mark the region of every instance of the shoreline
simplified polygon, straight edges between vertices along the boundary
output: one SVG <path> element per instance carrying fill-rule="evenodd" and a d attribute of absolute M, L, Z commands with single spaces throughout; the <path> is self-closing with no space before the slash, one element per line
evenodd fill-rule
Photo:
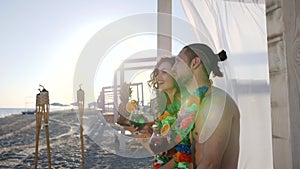
<path fill-rule="evenodd" d="M 28 111 L 35 110 L 35 107 L 29 108 L 16 108 L 8 107 L 10 108 L 3 107 L 1 108 L 0 109 L 0 119 L 3 118 L 8 117 L 14 115 L 23 115 L 22 112 L 24 111 Z M 62 112 L 69 111 L 74 111 L 74 108 L 69 108 L 55 107 L 51 106 L 50 109 L 50 113 Z"/>
<path fill-rule="evenodd" d="M 31 115 L 13 114 L 0 119 L 0 168 L 33 168 L 34 166 L 36 135 L 36 119 L 35 115 Z M 81 152 L 80 145 L 79 122 L 77 118 L 76 112 L 68 110 L 61 111 L 54 111 L 49 113 L 49 129 L 51 153 L 51 168 L 81 168 Z M 148 169 L 152 168 L 151 165 L 152 157 L 140 158 L 134 158 L 122 157 L 104 150 L 86 135 L 84 135 L 85 153 L 85 168 L 104 168 L 108 169 L 112 168 L 135 169 Z M 45 130 L 42 125 L 39 140 L 39 153 L 38 168 L 48 168 L 46 143 L 45 134 Z"/>

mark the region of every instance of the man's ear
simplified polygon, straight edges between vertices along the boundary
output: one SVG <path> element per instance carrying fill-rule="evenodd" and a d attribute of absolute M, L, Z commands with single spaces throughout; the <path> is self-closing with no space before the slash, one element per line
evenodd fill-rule
<path fill-rule="evenodd" d="M 192 59 L 191 64 L 191 68 L 194 69 L 195 69 L 199 67 L 201 63 L 201 59 L 198 57 L 196 57 Z"/>

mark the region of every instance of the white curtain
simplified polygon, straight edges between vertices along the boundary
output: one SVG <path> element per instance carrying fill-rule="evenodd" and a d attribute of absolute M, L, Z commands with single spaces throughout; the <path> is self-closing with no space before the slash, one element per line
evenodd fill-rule
<path fill-rule="evenodd" d="M 268 67 L 265 4 L 264 0 L 181 0 L 182 6 L 190 24 L 194 27 L 194 35 L 198 42 L 207 44 L 213 48 L 216 54 L 224 48 L 227 53 L 228 59 L 221 67 L 224 71 L 226 80 L 231 83 L 225 87 L 238 103 L 241 114 L 240 152 L 239 165 L 239 169 L 266 169 L 273 168 L 271 129 L 271 117 Z"/>

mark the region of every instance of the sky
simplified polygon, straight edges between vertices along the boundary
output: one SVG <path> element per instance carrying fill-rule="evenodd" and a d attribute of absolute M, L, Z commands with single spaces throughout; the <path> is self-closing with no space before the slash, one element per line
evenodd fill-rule
<path fill-rule="evenodd" d="M 74 72 L 78 57 L 86 44 L 93 35 L 107 25 L 121 18 L 135 14 L 146 13 L 154 13 L 157 9 L 156 1 L 150 0 L 131 0 L 126 3 L 121 0 L 100 1 L 96 0 L 88 1 L 40 1 L 30 0 L 24 1 L 6 0 L 1 2 L 0 9 L 0 18 L 1 22 L 0 33 L 0 56 L 1 60 L 0 65 L 1 78 L 0 97 L 0 108 L 21 107 L 30 107 L 34 105 L 35 100 L 35 96 L 38 92 L 39 84 L 43 84 L 48 91 L 49 89 L 50 102 L 60 102 L 64 104 L 69 104 L 74 102 L 73 93 L 73 80 Z M 174 1 L 173 6 L 178 15 L 184 16 L 182 11 L 178 10 L 179 1 Z M 150 43 L 155 43 L 156 43 L 153 39 Z"/>
<path fill-rule="evenodd" d="M 65 104 L 69 104 L 75 101 L 73 97 L 73 81 L 76 64 L 81 53 L 87 43 L 100 29 L 121 18 L 135 14 L 148 13 L 156 12 L 157 8 L 156 0 L 130 0 L 125 3 L 121 0 L 100 1 L 96 0 L 86 1 L 41 1 L 29 0 L 25 1 L 7 0 L 1 1 L 0 12 L 1 27 L 0 28 L 0 60 L 1 83 L 0 90 L 0 108 L 19 107 L 27 107 L 29 103 L 33 103 L 28 106 L 34 106 L 35 96 L 38 92 L 39 84 L 44 85 L 49 92 L 51 103 L 58 102 Z M 112 57 L 116 57 L 121 53 L 131 52 L 127 51 L 131 46 L 135 49 L 143 48 L 145 46 L 156 47 L 156 39 L 151 35 L 142 37 L 137 37 L 133 38 L 123 45 L 123 50 L 121 45 L 115 50 L 108 54 Z M 180 18 L 185 19 L 185 14 L 179 1 L 175 0 L 173 3 L 173 15 Z M 239 60 L 234 61 L 240 65 L 235 67 L 235 72 L 247 72 L 247 64 L 240 64 Z M 99 67 L 97 77 L 95 77 L 95 86 L 102 84 L 98 77 L 103 73 L 111 75 L 113 72 L 103 72 Z M 181 48 L 181 44 L 175 42 L 173 45 L 173 54 L 178 53 Z M 254 61 L 262 69 L 266 69 L 264 59 Z M 101 89 L 96 88 L 94 92 L 99 93 Z M 260 77 L 265 79 L 265 73 Z"/>
<path fill-rule="evenodd" d="M 27 1 L 1 1 L 0 10 L 0 18 L 1 22 L 0 33 L 0 55 L 1 59 L 0 66 L 1 72 L 0 107 L 24 107 L 25 102 L 29 102 L 34 101 L 35 96 L 38 92 L 39 84 L 43 84 L 48 91 L 49 89 L 50 102 L 59 102 L 68 104 L 74 101 L 73 96 L 73 76 L 76 63 L 81 51 L 89 39 L 104 26 L 122 17 L 138 13 L 149 12 L 156 12 L 156 1 L 148 0 L 142 2 L 138 0 L 131 0 L 130 3 L 121 3 L 124 1 L 111 0 L 113 1 L 37 1 L 29 0 Z"/>

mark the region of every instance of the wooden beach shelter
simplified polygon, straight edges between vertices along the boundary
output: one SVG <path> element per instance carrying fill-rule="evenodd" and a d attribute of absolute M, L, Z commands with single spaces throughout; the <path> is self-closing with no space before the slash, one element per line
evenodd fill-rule
<path fill-rule="evenodd" d="M 113 95 L 113 99 L 114 105 L 113 103 L 114 109 L 114 122 L 117 122 L 118 120 L 119 115 L 117 111 L 119 109 L 118 106 L 119 105 L 118 100 L 118 90 L 121 90 L 121 87 L 124 86 L 126 80 L 125 79 L 125 74 L 128 72 L 146 70 L 151 70 L 155 67 L 156 61 L 156 57 L 148 57 L 146 58 L 126 59 L 115 72 L 114 74 L 113 91 L 112 89 Z M 132 83 L 128 86 L 137 92 L 136 100 L 140 105 L 144 106 L 144 90 L 143 83 L 139 82 L 137 83 Z M 127 99 L 132 96 L 130 95 L 129 97 L 129 94 Z"/>
<path fill-rule="evenodd" d="M 277 169 L 288 168 L 300 168 L 300 136 L 299 132 L 300 128 L 300 106 L 299 102 L 300 98 L 300 70 L 299 65 L 300 52 L 299 23 L 300 13 L 299 0 L 292 0 L 288 1 L 280 0 L 222 0 L 218 1 L 210 0 L 196 1 L 180 0 L 189 21 L 193 27 L 197 28 L 202 31 L 208 30 L 199 35 L 209 38 L 212 44 L 226 49 L 230 55 L 228 61 L 234 61 L 233 49 L 237 47 L 241 47 L 237 54 L 246 50 L 244 59 L 240 54 L 236 59 L 244 63 L 240 65 L 243 70 L 249 68 L 249 64 L 254 63 L 261 64 L 261 60 L 265 58 L 269 60 L 263 69 L 269 78 L 262 83 L 268 88 L 266 93 L 256 92 L 262 88 L 256 88 L 248 76 L 242 78 L 250 80 L 244 87 L 248 94 L 247 99 L 243 93 L 240 98 L 244 97 L 246 104 L 241 106 L 243 115 L 241 124 L 247 128 L 241 128 L 241 138 L 242 144 L 240 154 L 239 168 L 247 169 L 256 168 L 273 168 Z M 158 36 L 157 41 L 157 48 L 171 51 L 172 43 L 172 35 L 177 35 L 178 39 L 183 39 L 187 36 L 182 32 L 189 30 L 182 24 L 176 25 L 176 17 L 172 18 L 172 4 L 173 0 L 157 0 L 158 12 L 162 13 L 171 14 L 170 17 L 157 18 L 158 24 L 157 32 Z M 78 61 L 78 65 L 75 74 L 75 82 L 93 82 L 95 73 L 86 74 L 80 77 L 81 72 L 86 72 L 87 62 L 90 69 L 96 70 L 100 56 L 105 55 L 105 50 L 98 53 L 89 50 L 98 50 L 100 41 L 112 30 L 103 28 L 89 43 L 89 48 L 86 47 Z M 120 31 L 121 36 L 109 36 L 101 45 L 103 49 L 109 48 L 117 41 L 119 37 L 129 37 L 130 33 Z M 262 48 L 268 48 L 263 55 L 254 51 L 248 52 L 255 47 Z M 252 75 L 257 75 L 254 72 L 257 68 L 253 66 L 249 72 Z M 87 88 L 85 91 L 87 101 L 89 97 L 88 93 L 94 93 Z M 181 45 L 183 46 L 193 42 L 187 40 Z M 147 32 L 151 31 L 150 27 L 142 27 Z M 257 25 L 256 29 L 251 29 L 251 25 Z M 117 22 L 112 26 L 118 26 L 121 22 Z M 143 32 L 137 29 L 134 34 Z M 263 100 L 257 97 L 264 94 Z M 139 15 L 132 18 L 139 20 Z M 117 91 L 118 83 L 113 90 Z M 242 76 L 248 74 L 244 70 Z M 263 30 L 258 33 L 254 32 L 256 30 Z M 243 71 L 235 71 L 235 73 L 240 73 Z M 252 60 L 246 61 L 251 58 L 257 58 Z M 218 35 L 223 36 L 215 39 Z M 253 115 L 258 113 L 258 117 Z M 244 24 L 240 23 L 245 20 Z M 255 36 L 259 36 L 256 40 Z M 251 44 L 247 44 L 250 40 Z"/>
<path fill-rule="evenodd" d="M 269 79 L 268 90 L 268 94 L 261 92 L 257 92 L 261 86 L 257 85 L 252 81 L 247 82 L 245 88 L 250 92 L 249 96 L 255 98 L 246 101 L 254 103 L 251 109 L 247 108 L 247 104 L 240 105 L 243 113 L 242 121 L 241 136 L 242 143 L 239 164 L 239 168 L 273 168 L 277 169 L 288 168 L 300 168 L 300 136 L 299 132 L 300 128 L 300 64 L 300 9 L 300 2 L 297 0 L 286 1 L 282 0 L 226 0 L 216 1 L 211 0 L 197 1 L 192 1 L 180 0 L 184 10 L 190 23 L 198 29 L 204 30 L 204 28 L 209 30 L 205 36 L 210 36 L 211 39 L 210 44 L 219 47 L 223 47 L 230 52 L 236 47 L 242 47 L 240 52 L 245 52 L 252 57 L 257 57 L 257 61 L 265 56 L 250 50 L 255 44 L 245 45 L 250 40 L 256 39 L 253 37 L 258 35 L 267 42 L 262 45 L 267 47 L 267 55 L 268 62 L 266 68 L 266 72 Z M 176 29 L 172 30 L 172 20 L 172 0 L 157 1 L 159 13 L 170 14 L 169 17 L 163 16 L 158 16 L 157 41 L 157 48 L 171 51 L 172 45 L 172 35 L 176 33 Z M 252 27 L 251 23 L 258 25 L 254 29 L 248 30 L 246 26 L 248 23 Z M 257 98 L 260 94 L 269 95 L 262 99 Z M 241 89 L 242 81 L 237 82 L 238 89 Z M 248 21 L 246 25 L 242 25 L 240 21 Z M 264 18 L 267 22 L 259 22 Z M 253 113 L 260 113 L 255 117 Z M 259 32 L 254 33 L 256 28 Z M 247 67 L 249 63 L 244 62 Z M 259 110 L 254 108 L 259 106 Z M 260 44 L 257 41 L 253 43 Z M 242 93 L 239 98 L 243 97 Z M 267 27 L 267 31 L 263 30 Z"/>
<path fill-rule="evenodd" d="M 256 106 L 260 108 L 259 112 L 261 115 L 270 113 L 271 124 L 260 116 L 257 118 L 242 114 L 250 118 L 243 120 L 243 126 L 248 120 L 253 120 L 249 126 L 254 127 L 253 123 L 259 124 L 264 133 L 258 130 L 246 130 L 242 128 L 241 136 L 245 143 L 240 154 L 239 168 L 251 168 L 300 169 L 300 122 L 300 42 L 300 0 L 227 0 L 215 1 L 213 0 L 193 1 L 180 0 L 182 5 L 190 23 L 200 29 L 208 28 L 212 34 L 213 44 L 218 45 L 222 44 L 229 49 L 238 46 L 242 46 L 242 43 L 253 40 L 257 33 L 254 33 L 254 29 L 251 30 L 238 22 L 244 21 L 259 25 L 255 29 L 267 29 L 259 32 L 261 38 L 265 38 L 266 42 L 268 63 L 266 68 L 269 78 L 269 99 L 262 100 L 258 103 L 255 91 L 258 88 L 253 84 L 248 85 L 247 89 L 251 91 L 257 102 Z M 166 0 L 164 1 L 157 1 L 158 7 L 158 12 L 167 13 L 172 15 L 172 0 Z M 172 34 L 172 18 L 168 21 L 158 25 L 158 34 L 161 32 Z M 158 48 L 168 49 L 171 45 L 171 39 L 166 36 L 158 37 Z M 261 109 L 262 106 L 257 106 L 264 103 L 270 105 L 270 110 Z M 221 31 L 215 31 L 217 27 L 212 27 L 211 21 L 215 21 L 219 27 Z M 254 113 L 255 106 L 250 107 L 250 114 Z M 222 34 L 222 38 L 214 39 L 218 33 Z M 259 137 L 265 137 L 252 146 L 253 142 L 259 140 Z M 252 44 L 246 46 L 246 50 L 256 45 Z M 267 22 L 255 22 L 264 18 Z M 250 153 L 246 147 L 256 150 Z M 252 53 L 251 57 L 257 56 L 258 53 Z M 262 9 L 256 12 L 252 9 L 258 9 Z M 208 22 L 200 22 L 206 19 L 208 19 Z M 238 9 L 242 13 L 235 13 Z M 229 22 L 231 18 L 235 22 Z M 246 38 L 242 36 L 250 36 L 250 38 Z M 238 27 L 243 28 L 238 31 Z M 219 19 L 225 17 L 227 19 Z M 231 37 L 230 32 L 233 32 Z M 246 16 L 252 16 L 247 18 Z"/>
<path fill-rule="evenodd" d="M 35 160 L 35 169 L 37 168 L 38 160 L 38 152 L 39 138 L 42 120 L 43 117 L 44 119 L 44 123 L 46 134 L 47 149 L 48 155 L 48 168 L 50 169 L 51 167 L 51 159 L 50 150 L 49 131 L 48 121 L 49 119 L 49 92 L 43 87 L 45 86 L 39 85 L 43 88 L 42 89 L 36 96 L 36 141 Z"/>
<path fill-rule="evenodd" d="M 98 99 L 98 103 L 100 103 L 103 114 L 111 109 L 109 106 L 112 105 L 113 115 L 114 115 L 113 122 L 123 125 L 123 129 L 125 129 L 121 131 L 124 135 L 124 130 L 130 131 L 131 133 L 135 133 L 135 129 L 122 122 L 120 120 L 120 108 L 122 104 L 126 104 L 130 96 L 127 96 L 125 103 L 122 103 L 122 98 L 119 104 L 119 98 L 118 93 L 122 93 L 120 91 L 122 86 L 124 86 L 127 80 L 126 78 L 126 74 L 129 74 L 135 71 L 136 72 L 146 70 L 153 70 L 157 61 L 158 57 L 162 56 L 171 55 L 172 43 L 171 44 L 172 38 L 171 39 L 172 30 L 171 21 L 172 17 L 169 15 L 163 15 L 163 17 L 157 17 L 157 31 L 158 29 L 157 38 L 157 48 L 156 53 L 148 52 L 142 53 L 137 53 L 130 58 L 123 61 L 114 74 L 113 86 L 107 86 L 102 88 L 102 91 Z M 137 104 L 141 106 L 145 106 L 144 99 L 144 92 L 143 83 L 139 82 L 140 83 L 133 83 L 129 84 L 129 88 L 133 87 L 138 96 L 135 98 L 133 97 Z M 158 13 L 164 13 L 171 14 L 172 9 L 171 0 L 165 1 L 158 1 Z M 132 135 L 151 153 L 151 150 L 148 143 L 150 138 L 145 135 L 141 134 L 138 135 L 134 134 Z M 111 92 L 113 95 L 113 103 L 109 102 Z M 145 57 L 139 57 L 143 55 Z M 126 120 L 129 121 L 129 119 Z"/>
<path fill-rule="evenodd" d="M 77 92 L 77 100 L 79 113 L 80 123 L 80 136 L 81 144 L 82 160 L 82 169 L 84 169 L 85 160 L 84 151 L 84 147 L 83 130 L 83 122 L 84 106 L 84 98 L 85 94 L 83 90 L 82 91 L 81 86 L 80 84 L 80 88 Z"/>

